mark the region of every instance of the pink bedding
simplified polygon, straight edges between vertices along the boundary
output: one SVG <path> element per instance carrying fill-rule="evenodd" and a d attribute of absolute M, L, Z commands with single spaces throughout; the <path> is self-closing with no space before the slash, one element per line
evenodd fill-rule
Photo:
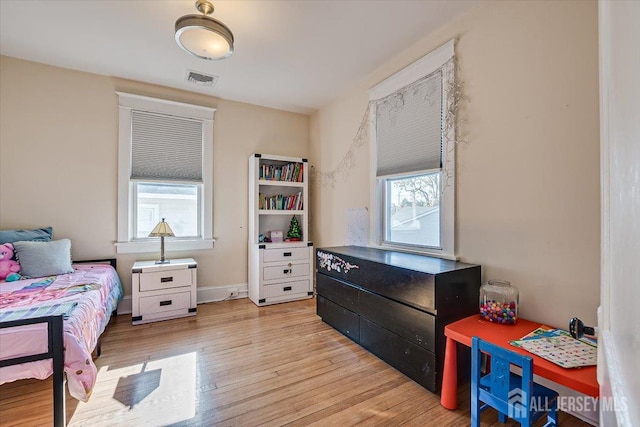
<path fill-rule="evenodd" d="M 65 370 L 70 393 L 74 398 L 86 402 L 89 398 L 96 380 L 97 370 L 91 356 L 100 335 L 104 330 L 123 295 L 122 287 L 116 272 L 110 265 L 98 264 L 74 264 L 74 273 L 50 277 L 0 283 L 0 321 L 7 321 L 21 318 L 42 316 L 61 306 L 66 314 L 63 329 L 65 354 L 64 359 Z M 46 324 L 39 324 L 4 329 L 0 329 L 0 360 L 23 356 L 47 351 Z M 26 378 L 44 379 L 53 373 L 51 359 L 0 368 L 0 384 Z"/>

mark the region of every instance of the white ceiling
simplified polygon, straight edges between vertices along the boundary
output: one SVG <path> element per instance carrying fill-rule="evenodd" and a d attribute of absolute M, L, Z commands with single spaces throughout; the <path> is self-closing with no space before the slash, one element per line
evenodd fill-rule
<path fill-rule="evenodd" d="M 473 5 L 472 1 L 435 0 L 431 1 L 251 1 L 247 0 L 213 1 L 215 11 L 212 16 L 226 24 L 235 34 L 235 52 L 230 58 L 218 61 L 207 61 L 193 57 L 181 50 L 174 41 L 174 20 L 183 15 L 197 13 L 194 0 L 157 1 L 145 0 L 44 0 L 40 1 L 0 0 L 0 54 L 98 74 L 147 82 L 244 102 L 308 114 L 325 105 L 364 76 L 407 47 Z M 187 69 L 219 76 L 217 84 L 210 89 L 185 82 Z"/>

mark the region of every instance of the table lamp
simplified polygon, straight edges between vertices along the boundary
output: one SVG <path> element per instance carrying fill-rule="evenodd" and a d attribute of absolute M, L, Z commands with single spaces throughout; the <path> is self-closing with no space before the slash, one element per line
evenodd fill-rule
<path fill-rule="evenodd" d="M 170 263 L 170 260 L 165 259 L 164 248 L 164 237 L 175 237 L 173 232 L 168 223 L 166 223 L 163 217 L 161 221 L 157 224 L 148 236 L 149 237 L 160 237 L 161 245 L 161 256 L 160 260 L 156 261 L 155 264 L 161 264 Z"/>

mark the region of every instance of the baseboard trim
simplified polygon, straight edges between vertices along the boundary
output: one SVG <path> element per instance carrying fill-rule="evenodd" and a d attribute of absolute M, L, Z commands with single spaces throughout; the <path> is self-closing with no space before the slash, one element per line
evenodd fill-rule
<path fill-rule="evenodd" d="M 197 290 L 197 303 L 199 304 L 233 299 L 248 298 L 248 285 L 244 282 L 243 284 L 229 285 L 214 287 L 216 286 L 198 287 Z M 232 296 L 232 291 L 237 291 L 237 296 Z"/>

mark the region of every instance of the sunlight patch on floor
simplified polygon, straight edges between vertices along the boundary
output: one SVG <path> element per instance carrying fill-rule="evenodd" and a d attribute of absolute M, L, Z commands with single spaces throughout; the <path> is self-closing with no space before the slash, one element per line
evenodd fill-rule
<path fill-rule="evenodd" d="M 101 367 L 98 373 L 97 381 L 92 395 L 88 403 L 79 403 L 68 425 L 107 425 L 115 415 L 120 422 L 132 425 L 165 425 L 193 419 L 196 412 L 196 352 L 185 354 L 119 368 Z M 109 414 L 108 418 L 103 414 Z"/>

